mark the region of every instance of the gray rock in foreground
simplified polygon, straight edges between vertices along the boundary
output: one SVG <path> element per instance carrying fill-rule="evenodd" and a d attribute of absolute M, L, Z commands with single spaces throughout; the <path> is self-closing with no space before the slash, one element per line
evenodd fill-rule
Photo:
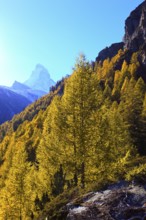
<path fill-rule="evenodd" d="M 126 187 L 126 184 L 115 184 L 115 185 L 108 188 L 107 190 L 94 193 L 91 193 L 86 195 L 80 200 L 80 204 L 75 200 L 71 202 L 66 206 L 69 212 L 67 216 L 67 220 L 102 220 L 142 220 L 146 219 L 146 194 L 145 185 L 136 185 L 128 184 L 128 182 Z"/>

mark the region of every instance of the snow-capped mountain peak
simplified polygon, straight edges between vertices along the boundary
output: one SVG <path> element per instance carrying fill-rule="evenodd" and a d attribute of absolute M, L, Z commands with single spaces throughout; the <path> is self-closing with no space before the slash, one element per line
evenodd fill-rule
<path fill-rule="evenodd" d="M 48 71 L 43 65 L 39 64 L 37 64 L 29 79 L 24 82 L 24 84 L 28 86 L 33 89 L 37 90 L 41 90 L 45 92 L 49 92 L 50 87 L 54 85 L 55 85 L 55 83 L 50 77 L 50 75 Z"/>

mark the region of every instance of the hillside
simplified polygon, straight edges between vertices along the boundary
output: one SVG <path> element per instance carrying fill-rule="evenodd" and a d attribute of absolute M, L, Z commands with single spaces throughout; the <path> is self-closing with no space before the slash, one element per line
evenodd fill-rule
<path fill-rule="evenodd" d="M 45 111 L 49 104 L 50 106 L 51 101 L 55 95 L 60 94 L 60 96 L 63 92 L 64 86 L 64 78 L 56 83 L 56 86 L 52 87 L 52 91 L 48 94 L 39 99 L 25 108 L 25 110 L 20 112 L 19 114 L 15 115 L 14 116 L 11 121 L 3 123 L 0 127 L 0 142 L 2 141 L 5 135 L 11 135 L 11 133 L 16 131 L 19 126 L 24 122 L 26 121 L 30 121 L 37 115 L 40 110 L 41 110 Z"/>
<path fill-rule="evenodd" d="M 100 52 L 94 64 L 86 60 L 85 55 L 80 55 L 70 76 L 60 81 L 52 88 L 50 93 L 32 104 L 9 122 L 3 124 L 0 128 L 1 139 L 0 148 L 0 219 L 42 220 L 46 218 L 47 220 L 80 219 L 112 219 L 119 220 L 125 218 L 122 210 L 126 208 L 125 202 L 133 207 L 133 214 L 136 209 L 141 211 L 137 215 L 137 219 L 144 219 L 146 212 L 144 207 L 145 199 L 141 202 L 137 199 L 137 203 L 133 204 L 133 198 L 139 195 L 133 195 L 129 183 L 143 184 L 143 188 L 139 194 L 140 200 L 145 192 L 144 188 L 146 181 L 146 102 L 145 61 L 144 50 L 146 42 L 144 33 L 146 29 L 145 22 L 142 22 L 145 15 L 146 5 L 146 0 L 133 11 L 125 23 L 125 39 L 123 43 L 117 44 L 112 44 L 112 48 L 107 48 Z M 103 196 L 100 199 L 101 191 L 108 187 L 109 184 L 114 184 L 120 181 L 128 184 L 123 186 L 128 188 L 117 191 L 119 194 L 115 198 L 113 191 L 102 191 Z M 85 204 L 83 195 L 92 191 L 92 195 L 88 194 L 89 203 Z M 113 202 L 113 209 L 109 206 L 110 202 L 104 202 L 105 199 L 110 198 L 114 197 Z M 131 24 L 133 29 L 133 18 L 136 23 L 135 29 L 129 32 Z M 138 41 L 140 37 L 140 42 L 135 49 L 132 45 Z M 129 219 L 136 216 L 136 214 L 129 215 L 124 219 Z M 96 202 L 99 204 L 94 204 L 93 198 L 96 194 L 97 195 Z M 79 211 L 87 209 L 83 216 Z M 108 216 L 108 211 L 112 211 L 112 216 Z M 104 203 L 100 208 L 99 200 Z M 101 216 L 101 211 L 107 215 Z M 87 218 L 92 212 L 94 215 Z M 123 200 L 126 196 L 127 200 Z M 99 191 L 99 197 L 97 191 Z"/>
<path fill-rule="evenodd" d="M 0 119 L 0 124 L 1 124 L 6 121 L 12 119 L 12 118 L 15 114 L 21 113 L 20 112 L 25 109 L 25 107 L 29 105 L 31 103 L 30 100 L 23 96 L 19 94 L 15 93 L 12 91 L 4 87 L 0 87 Z"/>

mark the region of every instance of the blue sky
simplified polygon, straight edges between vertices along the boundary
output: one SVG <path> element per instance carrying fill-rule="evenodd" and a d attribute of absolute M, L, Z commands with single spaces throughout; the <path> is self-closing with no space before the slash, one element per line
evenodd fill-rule
<path fill-rule="evenodd" d="M 0 81 L 0 85 L 11 85 L 15 79 L 20 82 L 24 82 L 28 78 L 38 62 L 39 63 L 45 66 L 48 70 L 52 78 L 56 81 L 60 79 L 64 76 L 71 73 L 79 53 L 84 53 L 88 60 L 94 60 L 100 50 L 116 42 L 120 42 L 122 40 L 124 33 L 124 26 L 125 20 L 133 9 L 143 2 L 142 0 L 123 0 L 121 1 L 115 0 L 38 0 L 0 0 Z"/>

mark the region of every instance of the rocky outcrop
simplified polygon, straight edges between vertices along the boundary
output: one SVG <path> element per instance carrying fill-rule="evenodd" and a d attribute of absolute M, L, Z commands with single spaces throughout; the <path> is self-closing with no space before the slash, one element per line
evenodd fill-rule
<path fill-rule="evenodd" d="M 110 46 L 111 47 L 106 47 L 106 48 L 99 52 L 98 57 L 96 59 L 97 63 L 99 61 L 103 61 L 108 58 L 110 58 L 110 59 L 117 54 L 120 49 L 123 49 L 124 45 L 124 43 L 122 42 L 118 43 L 115 43 Z"/>
<path fill-rule="evenodd" d="M 116 55 L 119 49 L 123 49 L 123 48 L 129 51 L 129 58 L 133 52 L 135 52 L 139 51 L 140 55 L 139 54 L 139 59 L 142 65 L 146 66 L 146 1 L 143 2 L 143 3 L 139 5 L 136 9 L 132 11 L 127 19 L 126 18 L 125 25 L 125 33 L 123 42 L 119 43 L 112 44 L 110 47 L 107 47 L 101 51 L 99 53 L 96 59 L 96 61 L 103 61 L 108 58 L 111 58 Z M 126 57 L 126 60 L 128 60 L 128 57 Z"/>
<path fill-rule="evenodd" d="M 114 185 L 110 187 L 103 191 L 88 194 L 83 196 L 82 198 L 71 201 L 68 205 L 67 203 L 67 208 L 69 212 L 66 219 L 69 220 L 85 220 L 83 219 L 90 220 L 146 220 L 146 185 L 137 185 L 129 184 L 126 182 L 121 182 L 119 183 Z"/>
<path fill-rule="evenodd" d="M 139 5 L 136 9 L 132 11 L 127 19 L 126 18 L 125 25 L 125 34 L 123 40 L 123 42 L 119 43 L 113 44 L 109 47 L 107 47 L 100 52 L 99 53 L 96 59 L 97 62 L 103 62 L 105 59 L 110 58 L 110 59 L 117 54 L 118 50 L 121 49 L 125 49 L 125 53 L 119 59 L 115 65 L 115 70 L 120 70 L 123 62 L 125 59 L 129 65 L 133 52 L 137 52 L 138 56 L 138 60 L 140 64 L 140 66 L 138 70 L 137 71 L 137 77 L 142 77 L 146 83 L 146 1 L 145 1 Z"/>
<path fill-rule="evenodd" d="M 128 51 L 129 55 L 129 58 L 132 52 L 138 52 L 138 58 L 140 63 L 140 67 L 138 71 L 137 75 L 140 76 L 146 81 L 146 39 L 146 1 L 143 2 L 143 3 L 139 5 L 136 9 L 131 12 L 130 16 L 126 19 L 125 24 L 125 29 L 124 44 L 124 48 Z"/>
<path fill-rule="evenodd" d="M 142 48 L 146 43 L 146 1 L 143 2 L 143 3 L 138 6 L 135 10 L 131 12 L 130 16 L 126 19 L 125 24 L 125 29 L 124 44 L 124 48 L 129 49 L 127 50 L 132 50 L 133 52 L 137 51 Z"/>

